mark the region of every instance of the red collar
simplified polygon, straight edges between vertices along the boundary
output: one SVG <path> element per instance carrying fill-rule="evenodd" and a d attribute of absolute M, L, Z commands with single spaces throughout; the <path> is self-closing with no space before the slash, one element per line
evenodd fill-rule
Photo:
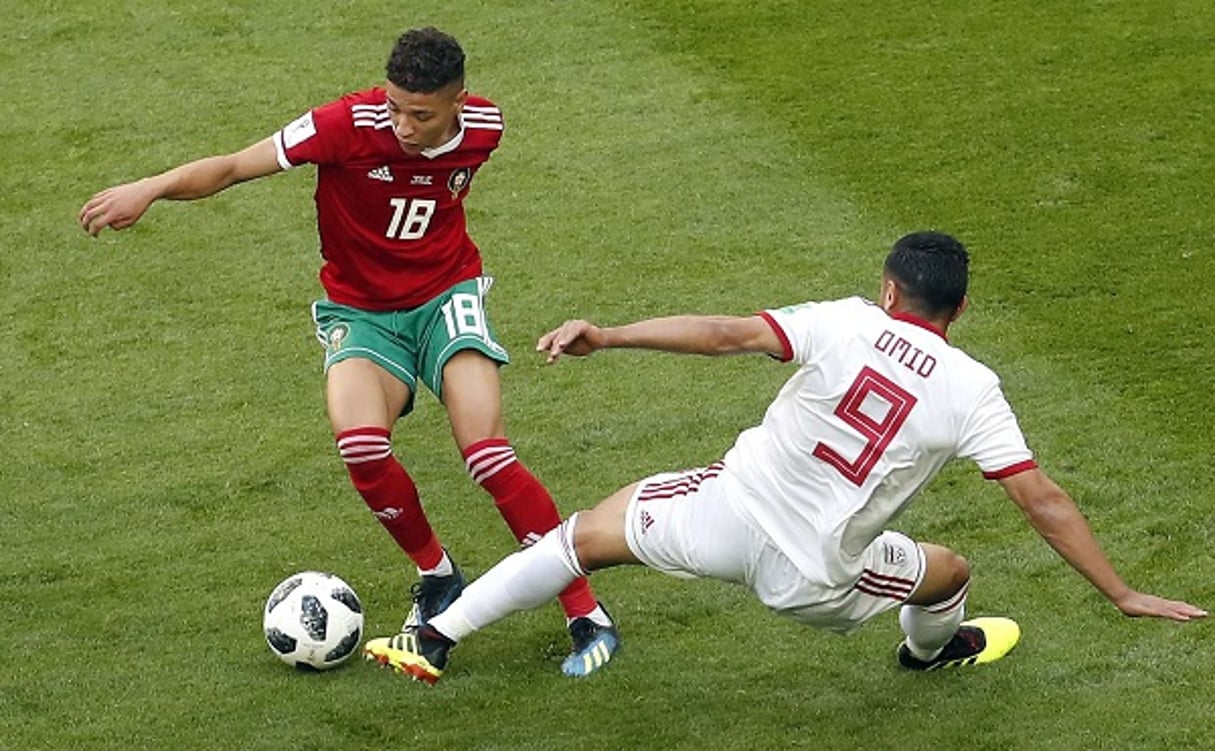
<path fill-rule="evenodd" d="M 889 314 L 892 318 L 918 326 L 938 335 L 943 339 L 948 342 L 948 337 L 945 331 L 918 317 L 906 312 L 891 312 Z"/>

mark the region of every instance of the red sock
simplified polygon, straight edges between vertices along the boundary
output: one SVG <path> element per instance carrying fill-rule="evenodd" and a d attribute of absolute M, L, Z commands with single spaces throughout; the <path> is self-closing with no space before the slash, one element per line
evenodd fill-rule
<path fill-rule="evenodd" d="M 469 446 L 463 453 L 468 471 L 475 481 L 491 494 L 499 511 L 517 540 L 526 546 L 538 541 L 543 535 L 560 524 L 560 516 L 551 496 L 542 484 L 518 461 L 514 450 L 506 439 L 485 439 Z M 558 597 L 567 617 L 575 618 L 587 615 L 596 608 L 598 604 L 585 577 L 570 584 Z"/>
<path fill-rule="evenodd" d="M 390 431 L 379 427 L 360 427 L 340 432 L 337 437 L 338 448 L 354 485 L 372 512 L 401 548 L 420 569 L 429 569 L 439 565 L 444 551 L 432 530 L 421 506 L 415 484 L 392 453 Z"/>

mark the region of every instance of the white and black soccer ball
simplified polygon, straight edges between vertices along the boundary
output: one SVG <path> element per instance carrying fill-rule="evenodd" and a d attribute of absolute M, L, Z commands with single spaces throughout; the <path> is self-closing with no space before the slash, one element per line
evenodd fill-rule
<path fill-rule="evenodd" d="M 361 603 L 353 589 L 339 577 L 326 572 L 306 571 L 288 577 L 275 587 L 265 604 L 263 618 L 265 637 L 272 652 L 288 664 L 303 669 L 325 670 L 339 665 L 356 651 L 361 641 L 364 620 Z"/>

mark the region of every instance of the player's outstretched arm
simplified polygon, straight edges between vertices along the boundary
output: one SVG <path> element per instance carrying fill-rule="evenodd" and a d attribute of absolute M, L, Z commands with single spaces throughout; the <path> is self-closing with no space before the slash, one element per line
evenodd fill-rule
<path fill-rule="evenodd" d="M 207 157 L 184 164 L 161 174 L 136 181 L 111 187 L 92 196 L 83 206 L 78 217 L 79 225 L 90 235 L 97 236 L 106 226 L 119 231 L 135 224 L 153 202 L 160 199 L 189 200 L 210 196 L 234 184 L 266 175 L 280 170 L 272 138 L 266 138 L 240 151 L 230 154 Z"/>
<path fill-rule="evenodd" d="M 1100 547 L 1087 522 L 1068 494 L 1039 469 L 1033 469 L 999 480 L 1007 494 L 1020 508 L 1036 531 L 1071 565 L 1084 576 L 1124 614 L 1131 617 L 1149 616 L 1184 621 L 1207 616 L 1207 612 L 1186 602 L 1166 599 L 1133 590 L 1121 579 Z"/>
<path fill-rule="evenodd" d="M 537 351 L 547 353 L 547 363 L 555 362 L 562 354 L 583 356 L 605 348 L 627 348 L 648 349 L 687 354 L 720 355 L 754 352 L 778 355 L 783 352 L 782 343 L 767 322 L 758 316 L 735 317 L 729 316 L 676 316 L 643 320 L 622 326 L 603 328 L 584 320 L 570 320 L 541 337 L 537 344 Z"/>

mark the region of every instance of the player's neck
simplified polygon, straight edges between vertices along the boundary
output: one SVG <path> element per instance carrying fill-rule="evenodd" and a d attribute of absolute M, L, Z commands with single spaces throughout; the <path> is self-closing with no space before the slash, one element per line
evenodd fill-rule
<path fill-rule="evenodd" d="M 451 126 L 445 134 L 442 143 L 445 144 L 449 143 L 460 134 L 463 128 L 462 119 L 458 116 L 453 119 Z"/>
<path fill-rule="evenodd" d="M 948 338 L 948 329 L 953 319 L 948 316 L 927 317 L 918 311 L 908 309 L 895 303 L 884 310 L 893 318 L 912 322 L 923 327 L 932 329 L 940 334 L 943 338 Z"/>

